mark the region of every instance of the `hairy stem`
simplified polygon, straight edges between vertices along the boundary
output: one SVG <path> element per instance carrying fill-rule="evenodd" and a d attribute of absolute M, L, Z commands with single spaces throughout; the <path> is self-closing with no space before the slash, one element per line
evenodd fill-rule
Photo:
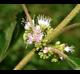
<path fill-rule="evenodd" d="M 70 21 L 79 13 L 80 9 L 80 4 L 77 4 L 73 10 L 69 13 L 67 17 L 65 17 L 65 18 L 55 29 L 50 31 L 47 35 L 46 38 L 43 38 L 49 42 L 46 43 L 49 43 L 59 35 L 62 33 L 62 29 L 64 29 L 64 27 L 68 24 L 69 24 Z"/>
<path fill-rule="evenodd" d="M 33 56 L 34 55 L 35 49 L 34 49 L 26 55 L 20 62 L 20 63 L 16 65 L 16 67 L 12 70 L 21 70 L 30 60 Z"/>
<path fill-rule="evenodd" d="M 33 30 L 33 25 L 31 16 L 29 15 L 28 10 L 25 4 L 21 4 L 24 11 L 26 15 L 26 20 L 27 22 L 27 18 L 30 23 Z"/>

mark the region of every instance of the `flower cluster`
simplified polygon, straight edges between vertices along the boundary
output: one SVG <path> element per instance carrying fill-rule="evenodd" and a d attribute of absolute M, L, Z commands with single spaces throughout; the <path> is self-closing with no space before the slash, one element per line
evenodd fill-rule
<path fill-rule="evenodd" d="M 64 53 L 73 53 L 74 51 L 74 46 L 69 46 L 64 43 L 65 44 L 61 44 L 60 41 L 57 41 L 54 45 L 42 48 L 38 54 L 40 55 L 40 58 L 46 59 L 51 58 L 51 62 L 57 62 L 59 59 L 62 60 L 65 58 L 63 56 L 57 55 L 60 53 L 54 53 L 53 50 L 55 49 L 60 51 Z"/>
<path fill-rule="evenodd" d="M 35 23 L 35 19 L 32 20 L 32 24 L 29 23 L 31 22 L 25 22 L 25 27 L 24 25 L 25 31 L 25 32 L 23 36 L 24 42 L 29 45 L 33 44 L 36 49 L 36 51 L 39 51 L 37 52 L 40 57 L 41 58 L 46 59 L 51 58 L 51 62 L 57 62 L 59 59 L 62 60 L 64 59 L 63 56 L 58 55 L 58 54 L 53 52 L 54 49 L 56 49 L 64 53 L 73 53 L 74 51 L 74 47 L 72 46 L 70 47 L 64 43 L 65 44 L 61 44 L 60 41 L 58 41 L 53 45 L 49 45 L 48 47 L 46 43 L 47 41 L 48 40 L 44 40 L 44 39 L 49 31 L 53 29 L 53 27 L 52 29 L 50 25 L 51 19 L 51 18 L 44 17 L 42 14 L 40 17 L 40 14 L 37 18 L 37 23 Z"/>
<path fill-rule="evenodd" d="M 31 22 L 25 22 L 25 24 L 24 29 L 25 27 L 25 34 L 24 32 L 23 38 L 25 42 L 25 43 L 30 44 L 34 44 L 37 49 L 45 45 L 44 37 L 46 36 L 48 30 L 51 29 L 50 22 L 51 22 L 51 18 L 44 17 L 43 15 L 39 16 L 37 18 L 37 24 L 33 22 L 35 22 L 35 19 L 32 20 L 32 24 L 29 23 Z M 32 26 L 33 24 L 33 28 Z"/>

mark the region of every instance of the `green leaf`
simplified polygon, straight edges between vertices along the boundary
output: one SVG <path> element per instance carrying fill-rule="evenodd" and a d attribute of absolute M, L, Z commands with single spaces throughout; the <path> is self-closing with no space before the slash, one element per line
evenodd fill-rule
<path fill-rule="evenodd" d="M 21 12 L 21 9 L 19 5 L 15 4 L 14 5 L 10 4 L 3 4 L 5 5 L 0 5 L 0 12 L 1 10 L 0 15 L 0 30 L 3 30 L 1 31 L 0 32 L 0 43 L 1 41 L 0 46 L 0 63 L 2 61 L 7 54 L 6 53 L 11 45 L 14 45 L 12 44 L 13 42 L 11 41 L 15 40 L 16 41 L 13 37 L 14 36 L 15 38 L 15 34 L 14 33 L 16 32 L 13 32 L 17 29 L 16 26 L 16 21 L 15 23 L 16 19 L 16 15 L 20 10 Z M 16 29 L 15 30 L 15 28 L 16 28 Z M 14 35 L 13 36 L 13 34 L 14 34 Z M 12 38 L 13 38 L 13 39 L 12 40 Z"/>
<path fill-rule="evenodd" d="M 7 50 L 9 47 L 12 37 L 16 24 L 14 23 L 12 23 L 9 28 L 5 30 L 5 38 L 6 38 L 4 47 L 1 49 L 0 50 L 2 50 L 0 53 L 0 62 L 1 62 L 3 57 L 5 57 L 3 56 L 7 54 L 5 54 Z"/>
<path fill-rule="evenodd" d="M 1 30 L 0 33 L 0 49 L 4 47 L 5 41 L 5 34 L 3 30 Z M 1 53 L 1 49 L 0 51 Z"/>

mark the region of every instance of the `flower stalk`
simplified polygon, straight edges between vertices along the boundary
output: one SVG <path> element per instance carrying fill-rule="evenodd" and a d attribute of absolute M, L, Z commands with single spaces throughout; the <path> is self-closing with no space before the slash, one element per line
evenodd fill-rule
<path fill-rule="evenodd" d="M 80 23 L 75 23 L 73 24 L 72 24 L 68 26 L 63 29 L 63 33 L 65 33 L 65 32 L 73 29 L 76 28 L 80 27 Z"/>
<path fill-rule="evenodd" d="M 12 70 L 20 70 L 30 61 L 34 54 L 35 50 L 34 48 L 33 50 L 28 53 L 20 62 L 20 63 L 16 65 L 16 67 Z"/>
<path fill-rule="evenodd" d="M 77 4 L 73 10 L 69 13 L 67 17 L 65 17 L 65 19 L 53 30 L 48 33 L 45 39 L 45 40 L 49 41 L 46 43 L 49 43 L 59 35 L 62 33 L 62 28 L 63 30 L 65 26 L 68 25 L 71 20 L 79 13 L 80 9 L 80 4 Z"/>
<path fill-rule="evenodd" d="M 28 17 L 28 21 L 30 22 L 32 28 L 33 28 L 33 24 L 32 19 L 28 12 L 28 10 L 25 4 L 21 4 L 24 11 L 26 15 L 26 22 Z"/>

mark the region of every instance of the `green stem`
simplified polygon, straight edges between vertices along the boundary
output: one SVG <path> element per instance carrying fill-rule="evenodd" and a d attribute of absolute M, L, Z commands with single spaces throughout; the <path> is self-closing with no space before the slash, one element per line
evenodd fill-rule
<path fill-rule="evenodd" d="M 32 25 L 32 20 L 30 14 L 29 16 L 28 10 L 25 4 L 21 4 L 24 11 L 26 15 L 26 20 L 28 18 L 29 21 Z"/>
<path fill-rule="evenodd" d="M 33 50 L 26 55 L 20 62 L 17 66 L 16 64 L 16 67 L 12 70 L 20 70 L 30 61 L 34 54 L 35 50 L 34 48 Z"/>
<path fill-rule="evenodd" d="M 30 23 L 33 30 L 34 26 L 32 22 L 32 19 L 28 12 L 28 10 L 25 4 L 21 4 L 24 11 L 26 15 L 26 20 L 27 22 L 27 18 Z"/>
<path fill-rule="evenodd" d="M 43 39 L 49 41 L 46 43 L 49 43 L 59 35 L 62 33 L 62 29 L 64 29 L 64 28 L 68 23 L 69 25 L 69 23 L 77 14 L 78 12 L 79 14 L 80 8 L 80 4 L 77 4 L 74 9 L 70 12 L 70 14 L 66 17 L 65 18 L 54 30 L 52 30 L 49 32 L 48 33 L 46 37 L 46 38 Z"/>
<path fill-rule="evenodd" d="M 80 27 L 80 23 L 75 23 L 73 24 L 72 24 L 68 26 L 63 29 L 62 30 L 63 34 L 64 33 L 69 30 L 79 27 Z"/>
<path fill-rule="evenodd" d="M 78 64 L 76 64 L 73 60 L 68 57 L 66 59 L 68 63 L 74 70 L 78 68 L 79 67 Z"/>

